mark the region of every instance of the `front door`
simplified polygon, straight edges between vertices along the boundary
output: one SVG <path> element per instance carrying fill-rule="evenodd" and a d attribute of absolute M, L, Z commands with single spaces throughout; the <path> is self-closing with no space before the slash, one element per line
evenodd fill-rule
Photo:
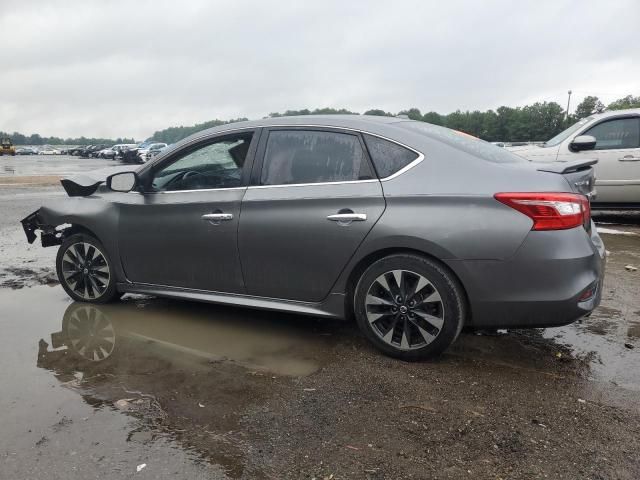
<path fill-rule="evenodd" d="M 597 142 L 593 151 L 589 150 L 576 153 L 574 156 L 588 158 L 597 158 L 598 162 L 595 167 L 596 185 L 597 194 L 596 203 L 615 203 L 619 204 L 640 203 L 640 116 L 627 116 L 604 121 L 595 125 L 581 134 L 594 136 Z"/>
<path fill-rule="evenodd" d="M 380 183 L 375 176 L 359 134 L 336 130 L 300 128 L 279 129 L 273 128 L 262 134 L 258 156 L 263 161 L 255 164 L 253 181 L 243 200 L 239 236 L 239 245 L 247 294 L 266 297 L 314 302 L 324 299 L 346 265 L 384 210 L 385 203 Z"/>
<path fill-rule="evenodd" d="M 217 138 L 192 146 L 188 146 L 144 172 L 145 193 L 130 193 L 130 201 L 120 205 L 120 252 L 125 275 L 132 282 L 221 292 L 244 293 L 244 287 L 237 246 L 237 233 L 241 201 L 246 189 L 247 178 L 243 176 L 250 162 L 254 133 L 246 132 Z"/>

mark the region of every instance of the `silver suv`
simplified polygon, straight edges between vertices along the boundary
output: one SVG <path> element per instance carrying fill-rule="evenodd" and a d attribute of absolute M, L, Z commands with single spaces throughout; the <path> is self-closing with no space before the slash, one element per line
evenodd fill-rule
<path fill-rule="evenodd" d="M 583 159 L 598 159 L 595 168 L 597 195 L 592 203 L 594 208 L 640 208 L 640 109 L 627 109 L 593 115 L 583 119 L 540 146 L 513 147 L 508 150 L 535 162 L 565 162 Z"/>

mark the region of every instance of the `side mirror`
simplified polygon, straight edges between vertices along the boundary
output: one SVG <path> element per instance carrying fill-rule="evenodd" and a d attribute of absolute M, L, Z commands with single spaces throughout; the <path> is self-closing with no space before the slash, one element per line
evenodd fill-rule
<path fill-rule="evenodd" d="M 106 182 L 107 187 L 112 191 L 121 192 L 129 192 L 135 188 L 138 184 L 138 175 L 134 172 L 120 172 L 107 177 Z"/>
<path fill-rule="evenodd" d="M 574 138 L 572 142 L 570 143 L 569 148 L 573 151 L 578 152 L 576 151 L 590 150 L 595 148 L 597 142 L 596 138 L 590 135 L 581 135 Z"/>

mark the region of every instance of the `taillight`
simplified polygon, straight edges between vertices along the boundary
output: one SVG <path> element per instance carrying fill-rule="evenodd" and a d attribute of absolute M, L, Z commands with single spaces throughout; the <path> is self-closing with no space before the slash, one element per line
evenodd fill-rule
<path fill-rule="evenodd" d="M 556 230 L 574 228 L 583 225 L 586 229 L 590 224 L 590 206 L 588 198 L 584 195 L 571 193 L 517 193 L 498 193 L 494 195 L 497 200 L 526 215 L 533 220 L 532 230 Z"/>

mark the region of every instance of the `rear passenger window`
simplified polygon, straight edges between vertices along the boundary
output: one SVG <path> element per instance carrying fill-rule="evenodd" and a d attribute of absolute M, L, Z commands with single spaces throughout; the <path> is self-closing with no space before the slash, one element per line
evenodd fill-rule
<path fill-rule="evenodd" d="M 270 185 L 312 183 L 362 180 L 374 178 L 365 156 L 358 137 L 354 135 L 331 132 L 294 130 L 288 131 L 270 131 L 267 143 L 261 177 L 261 185 Z"/>
<path fill-rule="evenodd" d="M 365 134 L 365 141 L 376 170 L 380 178 L 384 178 L 394 174 L 415 160 L 418 156 L 418 154 L 395 143 L 371 135 Z"/>

